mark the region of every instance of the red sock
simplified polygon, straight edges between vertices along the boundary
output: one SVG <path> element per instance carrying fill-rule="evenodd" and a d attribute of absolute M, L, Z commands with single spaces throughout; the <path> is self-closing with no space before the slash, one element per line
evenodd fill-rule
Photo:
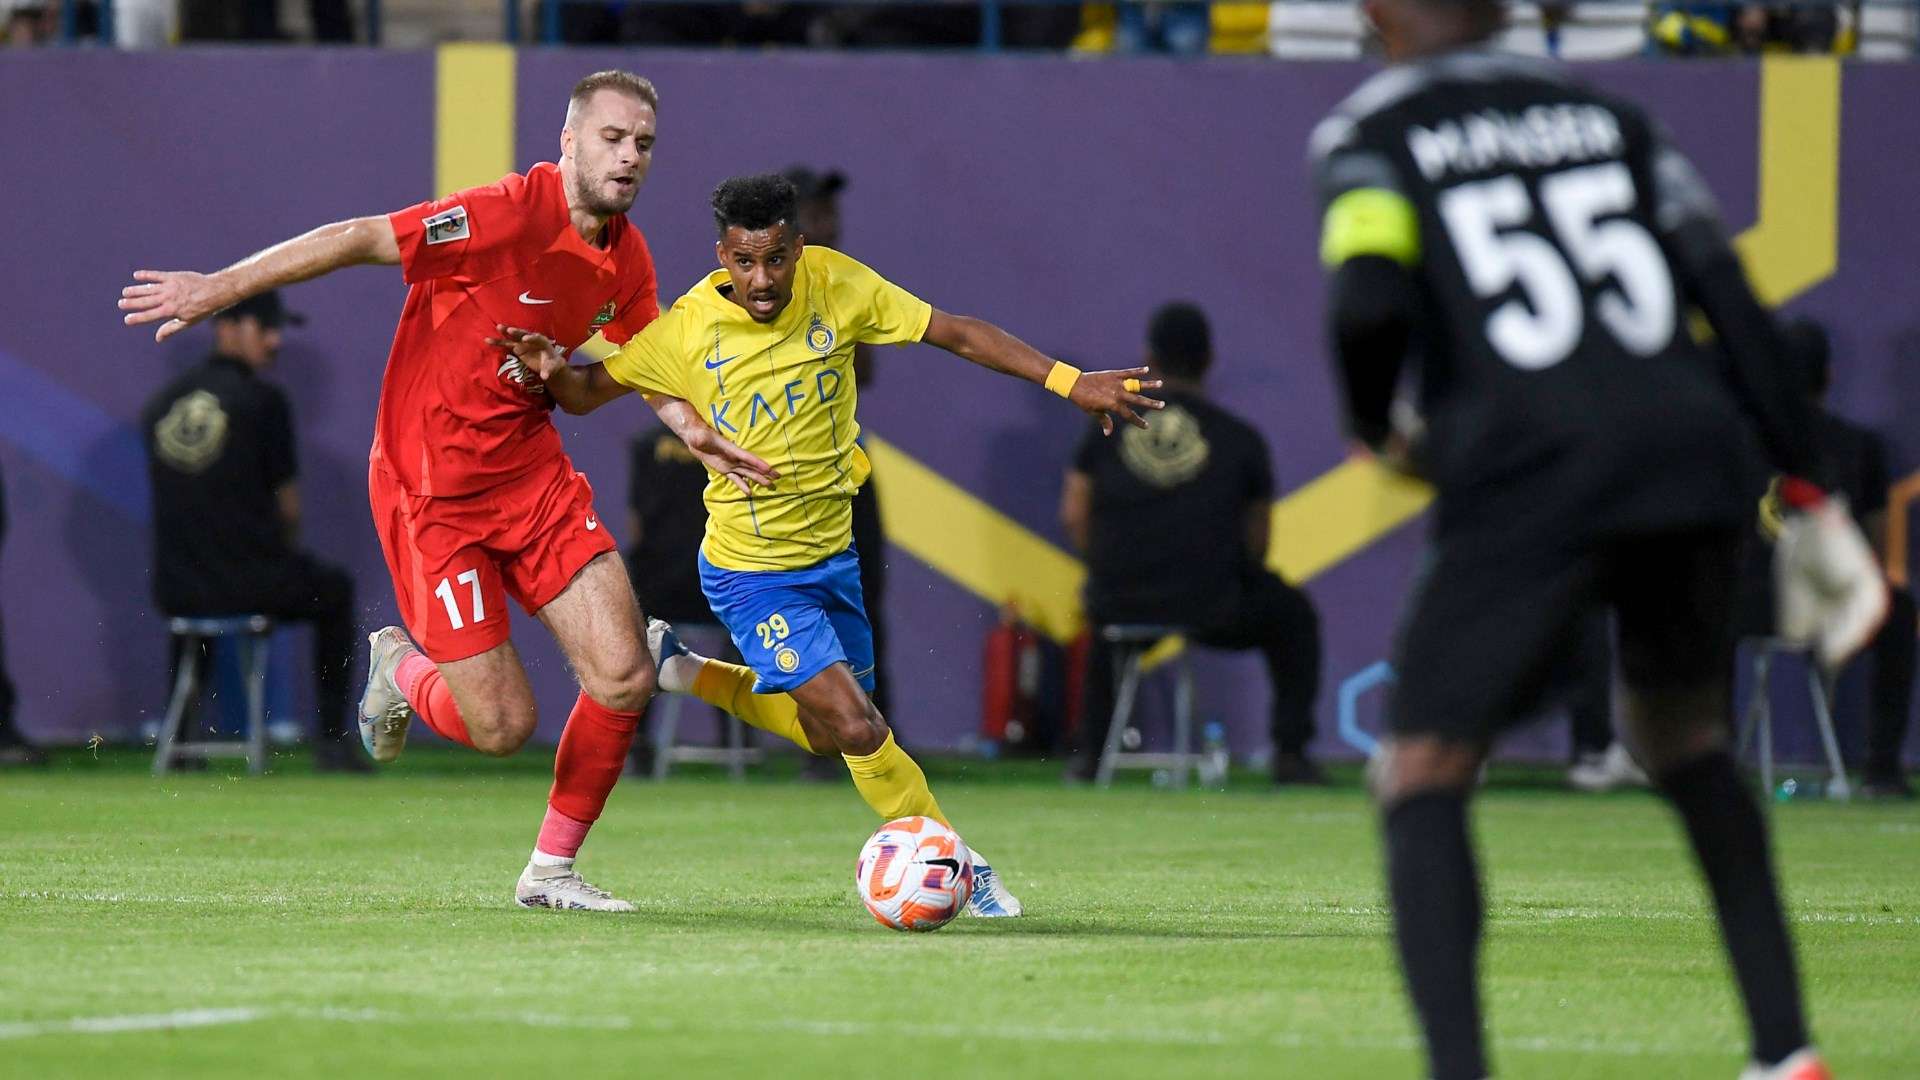
<path fill-rule="evenodd" d="M 448 686 L 433 662 L 420 652 L 414 650 L 401 660 L 395 671 L 395 680 L 419 719 L 441 736 L 471 748 L 473 742 Z"/>
<path fill-rule="evenodd" d="M 638 727 L 639 713 L 612 710 L 595 701 L 583 692 L 579 695 L 561 736 L 555 763 L 555 781 L 549 797 L 549 809 L 536 849 L 550 856 L 573 858 L 591 825 L 599 816 L 621 772 Z"/>

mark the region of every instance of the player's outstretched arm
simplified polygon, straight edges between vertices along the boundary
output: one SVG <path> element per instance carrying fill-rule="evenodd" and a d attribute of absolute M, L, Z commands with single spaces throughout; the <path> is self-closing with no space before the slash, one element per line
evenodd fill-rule
<path fill-rule="evenodd" d="M 1164 409 L 1164 402 L 1141 395 L 1140 390 L 1160 388 L 1161 381 L 1147 378 L 1148 368 L 1084 372 L 1050 358 L 995 325 L 981 320 L 934 310 L 922 340 L 989 369 L 1043 385 L 1099 419 L 1104 433 L 1112 434 L 1114 415 L 1145 429 L 1148 421 L 1136 411 Z"/>
<path fill-rule="evenodd" d="M 668 428 L 673 431 L 709 472 L 726 478 L 744 494 L 751 495 L 753 484 L 771 488 L 780 474 L 767 463 L 737 446 L 703 421 L 690 403 L 682 399 L 666 395 L 648 393 L 643 397 Z"/>
<path fill-rule="evenodd" d="M 119 305 L 127 325 L 161 322 L 154 339 L 160 342 L 224 308 L 263 291 L 313 278 L 346 266 L 370 263 L 393 265 L 400 261 L 400 252 L 392 225 L 385 216 L 372 216 L 331 223 L 258 252 L 210 275 L 187 271 L 138 270 L 133 274 L 136 283 L 123 288 Z"/>

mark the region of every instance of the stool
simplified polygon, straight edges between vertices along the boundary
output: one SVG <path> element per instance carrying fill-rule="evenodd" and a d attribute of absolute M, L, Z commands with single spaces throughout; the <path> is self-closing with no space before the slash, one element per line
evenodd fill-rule
<path fill-rule="evenodd" d="M 266 766 L 265 682 L 272 620 L 263 614 L 220 617 L 171 617 L 168 626 L 180 659 L 168 709 L 159 733 L 153 771 L 156 776 L 166 773 L 176 759 L 190 757 L 244 756 L 251 774 L 264 773 Z M 179 732 L 189 710 L 198 708 L 200 687 L 198 652 L 203 644 L 222 639 L 236 639 L 240 645 L 246 696 L 246 740 L 233 742 L 179 741 Z"/>
<path fill-rule="evenodd" d="M 1100 639 L 1115 648 L 1115 707 L 1095 779 L 1100 787 L 1110 786 L 1116 768 L 1166 768 L 1172 771 L 1172 786 L 1185 787 L 1189 771 L 1201 758 L 1192 745 L 1193 679 L 1188 652 L 1183 648 L 1175 659 L 1173 751 L 1165 753 L 1131 752 L 1122 750 L 1143 675 L 1143 658 L 1159 641 L 1186 633 L 1184 627 L 1158 624 L 1112 624 L 1099 628 Z"/>
<path fill-rule="evenodd" d="M 1834 732 L 1831 713 L 1832 689 L 1811 655 L 1811 645 L 1769 637 L 1746 639 L 1741 643 L 1752 651 L 1752 682 L 1735 753 L 1736 760 L 1744 756 L 1749 742 L 1757 737 L 1757 757 L 1764 795 L 1770 798 L 1774 789 L 1773 768 L 1772 714 L 1768 683 L 1772 660 L 1778 654 L 1799 654 L 1806 658 L 1808 688 L 1816 723 L 1830 772 L 1826 793 L 1830 799 L 1850 800 L 1851 791 Z"/>
<path fill-rule="evenodd" d="M 726 745 L 719 747 L 676 746 L 675 739 L 682 710 L 691 697 L 685 694 L 661 694 L 663 699 L 653 732 L 654 752 L 651 775 L 654 780 L 664 780 L 675 763 L 697 763 L 726 765 L 733 780 L 744 780 L 746 765 L 760 762 L 764 755 L 761 749 L 744 745 L 744 723 L 732 714 L 723 714 Z M 676 624 L 676 631 L 683 639 L 692 636 L 725 636 L 725 628 L 709 623 Z"/>

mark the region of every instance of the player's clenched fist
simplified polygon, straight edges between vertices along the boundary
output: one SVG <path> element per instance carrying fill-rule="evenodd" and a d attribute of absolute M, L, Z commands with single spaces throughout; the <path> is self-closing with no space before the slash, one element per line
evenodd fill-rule
<path fill-rule="evenodd" d="M 1161 380 L 1144 378 L 1150 371 L 1145 366 L 1131 369 L 1081 372 L 1067 395 L 1068 400 L 1083 410 L 1099 418 L 1103 432 L 1110 435 L 1114 429 L 1113 418 L 1116 414 L 1129 423 L 1142 428 L 1148 427 L 1148 422 L 1137 410 L 1158 410 L 1165 407 L 1165 402 L 1142 395 L 1141 390 L 1158 389 L 1162 386 Z"/>

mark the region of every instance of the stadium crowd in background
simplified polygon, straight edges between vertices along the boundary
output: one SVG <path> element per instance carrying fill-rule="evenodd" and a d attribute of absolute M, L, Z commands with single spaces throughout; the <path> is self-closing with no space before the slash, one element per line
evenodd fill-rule
<path fill-rule="evenodd" d="M 278 621 L 311 622 L 318 725 L 314 746 L 317 766 L 326 771 L 366 772 L 371 770 L 347 713 L 356 647 L 352 581 L 344 569 L 297 547 L 300 509 L 294 415 L 283 391 L 262 377 L 278 356 L 284 325 L 303 321 L 283 308 L 278 293 L 268 290 L 213 316 L 214 350 L 204 361 L 167 383 L 146 404 L 141 419 L 153 496 L 155 596 L 166 616 L 269 615 Z M 184 657 L 177 638 L 169 666 L 208 663 L 206 647 Z"/>
<path fill-rule="evenodd" d="M 1103 639 L 1100 627 L 1121 624 L 1179 625 L 1200 646 L 1262 652 L 1271 678 L 1272 779 L 1277 783 L 1324 783 L 1324 776 L 1307 755 L 1321 673 L 1320 621 L 1308 596 L 1265 566 L 1275 488 L 1266 441 L 1257 429 L 1208 399 L 1203 384 L 1213 359 L 1210 327 L 1200 307 L 1175 301 L 1154 312 L 1147 330 L 1147 365 L 1164 384 L 1165 407 L 1150 428 L 1124 428 L 1112 439 L 1090 428 L 1065 475 L 1061 503 L 1062 526 L 1087 563 L 1085 602 L 1092 633 L 1077 748 L 1068 779 L 1094 779 L 1110 727 L 1115 702 L 1115 647 Z"/>

